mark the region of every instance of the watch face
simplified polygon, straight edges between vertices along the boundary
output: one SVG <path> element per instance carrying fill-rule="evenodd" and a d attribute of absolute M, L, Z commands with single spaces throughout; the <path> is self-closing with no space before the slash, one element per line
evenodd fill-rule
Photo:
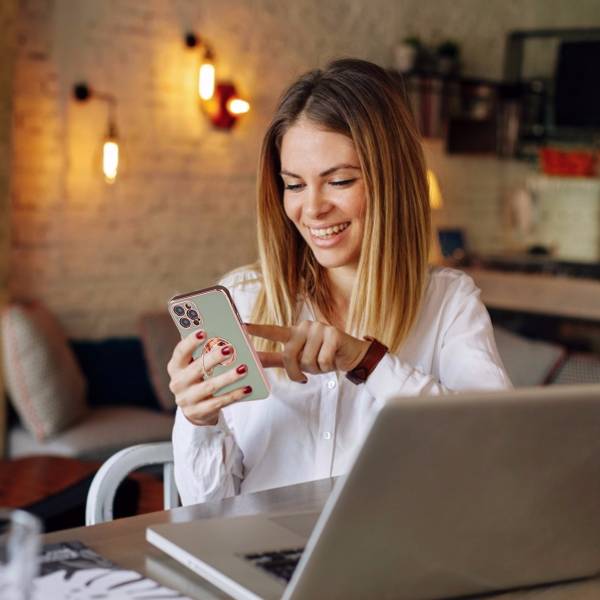
<path fill-rule="evenodd" d="M 369 374 L 367 368 L 359 366 L 354 369 L 346 374 L 347 378 L 352 382 L 356 384 L 364 383 Z"/>

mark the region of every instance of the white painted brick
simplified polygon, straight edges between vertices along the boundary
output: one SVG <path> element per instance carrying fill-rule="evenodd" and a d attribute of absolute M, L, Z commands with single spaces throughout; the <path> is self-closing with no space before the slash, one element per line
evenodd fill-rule
<path fill-rule="evenodd" d="M 565 10 L 559 0 L 536 0 L 526 4 L 492 0 L 483 11 L 475 0 L 394 3 L 387 0 L 336 2 L 263 0 L 216 2 L 145 0 L 23 0 L 18 28 L 17 66 L 14 81 L 12 201 L 14 212 L 11 289 L 14 296 L 42 299 L 57 313 L 70 335 L 83 338 L 135 334 L 140 312 L 163 309 L 169 295 L 210 284 L 226 271 L 255 258 L 255 173 L 261 138 L 282 88 L 294 77 L 339 55 L 356 55 L 390 66 L 394 44 L 406 35 L 417 33 L 432 41 L 446 30 L 463 43 L 466 70 L 477 75 L 499 76 L 504 32 L 514 28 L 600 24 L 593 1 L 585 0 Z M 526 173 L 523 165 L 509 165 L 490 159 L 437 156 L 434 160 L 447 204 L 435 217 L 440 223 L 465 225 L 475 249 L 491 251 L 501 246 L 505 237 L 502 202 L 505 190 Z M 252 110 L 230 134 L 214 130 L 200 112 L 195 95 L 195 55 L 184 47 L 182 35 L 192 29 L 214 43 L 220 77 L 233 79 L 252 102 Z M 106 107 L 96 100 L 81 105 L 70 98 L 72 84 L 81 80 L 118 98 L 117 118 L 124 152 L 123 171 L 115 187 L 106 187 L 98 170 L 99 150 L 106 126 Z M 571 211 L 556 226 L 577 218 Z M 584 239 L 596 239 L 590 227 Z"/>

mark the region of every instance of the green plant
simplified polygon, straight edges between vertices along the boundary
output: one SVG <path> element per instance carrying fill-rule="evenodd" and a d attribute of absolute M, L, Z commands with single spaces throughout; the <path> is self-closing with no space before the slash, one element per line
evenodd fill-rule
<path fill-rule="evenodd" d="M 452 40 L 446 40 L 439 44 L 436 49 L 436 53 L 440 56 L 455 59 L 459 57 L 460 51 L 460 47 L 458 43 Z"/>
<path fill-rule="evenodd" d="M 419 49 L 422 47 L 422 43 L 419 37 L 415 36 L 408 36 L 402 40 L 402 43 L 412 46 L 417 49 Z"/>

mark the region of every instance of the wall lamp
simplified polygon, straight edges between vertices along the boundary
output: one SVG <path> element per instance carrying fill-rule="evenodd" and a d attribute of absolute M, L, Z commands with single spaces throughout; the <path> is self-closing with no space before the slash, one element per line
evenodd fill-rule
<path fill-rule="evenodd" d="M 442 194 L 440 186 L 438 179 L 436 175 L 431 169 L 427 169 L 427 179 L 428 183 L 429 193 L 430 206 L 432 210 L 438 210 L 443 208 L 444 203 Z"/>
<path fill-rule="evenodd" d="M 217 80 L 214 59 L 214 53 L 211 46 L 194 33 L 186 33 L 185 38 L 185 45 L 189 48 L 198 48 L 200 52 L 200 62 L 198 70 L 198 93 L 203 111 L 208 116 L 215 127 L 225 129 L 231 129 L 235 124 L 240 116 L 250 110 L 250 104 L 239 96 L 234 83 Z"/>
<path fill-rule="evenodd" d="M 107 103 L 108 111 L 107 131 L 103 141 L 102 156 L 102 169 L 105 181 L 111 185 L 116 181 L 119 165 L 119 143 L 116 124 L 116 98 L 110 94 L 95 90 L 91 90 L 87 83 L 79 83 L 74 85 L 73 90 L 73 95 L 76 100 L 82 102 L 89 100 L 92 97 Z"/>

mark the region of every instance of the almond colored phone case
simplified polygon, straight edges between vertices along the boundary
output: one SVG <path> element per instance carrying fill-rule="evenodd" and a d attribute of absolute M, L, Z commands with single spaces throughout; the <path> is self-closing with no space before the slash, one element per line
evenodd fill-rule
<path fill-rule="evenodd" d="M 205 331 L 207 338 L 194 353 L 194 359 L 202 360 L 203 355 L 216 345 L 232 345 L 235 351 L 226 364 L 219 364 L 206 374 L 210 377 L 218 375 L 242 364 L 248 365 L 248 373 L 237 381 L 218 390 L 217 394 L 221 395 L 231 390 L 250 385 L 253 391 L 242 399 L 245 401 L 263 399 L 270 394 L 270 385 L 240 318 L 229 291 L 224 286 L 215 286 L 173 297 L 168 301 L 168 310 L 178 329 L 182 338 L 201 329 Z"/>

